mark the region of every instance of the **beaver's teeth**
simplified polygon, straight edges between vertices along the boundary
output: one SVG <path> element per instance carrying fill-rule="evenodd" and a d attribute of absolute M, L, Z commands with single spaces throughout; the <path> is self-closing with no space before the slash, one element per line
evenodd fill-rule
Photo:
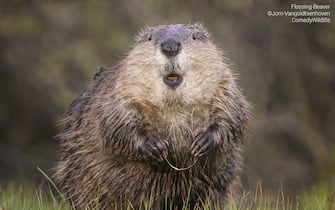
<path fill-rule="evenodd" d="M 166 79 L 170 80 L 174 80 L 174 81 L 179 79 L 180 78 L 176 75 L 171 75 L 173 76 L 168 76 L 168 78 Z"/>
<path fill-rule="evenodd" d="M 182 83 L 183 79 L 182 75 L 177 74 L 175 73 L 171 73 L 171 74 L 164 76 L 163 80 L 165 84 L 169 86 L 170 88 L 174 89 Z"/>

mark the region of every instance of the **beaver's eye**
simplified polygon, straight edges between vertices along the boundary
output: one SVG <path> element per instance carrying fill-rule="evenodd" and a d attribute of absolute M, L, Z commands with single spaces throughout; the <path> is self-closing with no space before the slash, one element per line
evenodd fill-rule
<path fill-rule="evenodd" d="M 195 40 L 199 40 L 203 41 L 206 40 L 207 36 L 205 33 L 199 32 L 194 33 L 192 35 L 192 39 Z"/>

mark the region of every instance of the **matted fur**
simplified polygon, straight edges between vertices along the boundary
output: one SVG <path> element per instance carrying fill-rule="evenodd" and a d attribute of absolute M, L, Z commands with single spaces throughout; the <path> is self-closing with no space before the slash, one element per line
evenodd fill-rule
<path fill-rule="evenodd" d="M 248 105 L 236 84 L 235 79 L 221 51 L 215 46 L 206 30 L 200 25 L 168 25 L 145 29 L 139 36 L 135 45 L 128 55 L 115 66 L 101 70 L 92 82 L 71 105 L 66 115 L 64 130 L 59 134 L 60 144 L 60 159 L 56 167 L 55 179 L 62 187 L 68 198 L 72 200 L 78 209 L 98 206 L 102 209 L 114 209 L 129 206 L 137 209 L 147 203 L 154 209 L 162 209 L 166 206 L 180 209 L 184 200 L 188 200 L 191 208 L 209 199 L 213 206 L 224 206 L 228 196 L 237 190 L 242 163 L 243 134 L 246 126 Z M 182 168 L 195 163 L 190 169 L 181 171 L 174 170 L 164 161 L 148 161 L 140 148 L 150 135 L 169 143 L 167 160 L 177 167 Z M 154 33 L 177 33 L 180 38 L 182 46 L 180 53 L 174 58 L 168 58 L 160 51 L 159 36 Z M 195 158 L 190 149 L 196 134 L 209 130 L 214 133 L 215 147 L 203 156 Z M 176 89 L 169 88 L 163 81 L 162 77 L 172 70 L 183 76 L 184 80 Z"/>

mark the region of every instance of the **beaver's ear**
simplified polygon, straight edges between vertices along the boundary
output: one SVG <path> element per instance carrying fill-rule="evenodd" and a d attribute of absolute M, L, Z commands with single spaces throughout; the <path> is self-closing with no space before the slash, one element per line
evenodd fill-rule
<path fill-rule="evenodd" d="M 93 80 L 96 80 L 101 74 L 103 72 L 108 69 L 106 68 L 108 67 L 98 67 L 97 69 L 96 67 L 96 71 L 93 77 Z"/>
<path fill-rule="evenodd" d="M 202 30 L 206 30 L 203 23 L 198 21 L 193 24 L 193 25 Z"/>
<path fill-rule="evenodd" d="M 196 40 L 196 39 L 201 40 L 209 40 L 213 41 L 211 37 L 211 35 L 204 26 L 201 22 L 197 22 L 193 24 L 190 24 L 190 27 L 192 30 L 193 31 L 192 38 Z"/>
<path fill-rule="evenodd" d="M 153 30 L 153 28 L 152 28 L 147 25 L 145 25 L 140 31 L 139 33 L 135 39 L 136 43 L 138 43 L 146 41 L 151 41 L 152 34 L 151 34 Z"/>

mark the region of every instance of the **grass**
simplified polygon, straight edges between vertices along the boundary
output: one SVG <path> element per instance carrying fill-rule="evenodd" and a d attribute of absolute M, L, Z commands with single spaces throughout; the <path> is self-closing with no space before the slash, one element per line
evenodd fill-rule
<path fill-rule="evenodd" d="M 44 210 L 48 209 L 53 210 L 60 210 L 71 209 L 68 203 L 58 198 L 58 196 L 54 195 L 52 191 L 47 189 L 43 189 L 27 184 L 22 184 L 10 183 L 5 186 L 0 186 L 0 210 Z"/>
<path fill-rule="evenodd" d="M 335 210 L 335 182 L 330 183 L 322 183 L 294 197 L 285 195 L 281 189 L 276 197 L 272 197 L 262 191 L 261 183 L 257 185 L 255 192 L 251 193 L 244 193 L 241 199 L 236 202 L 229 202 L 225 210 L 285 210 Z M 64 197 L 59 195 L 52 190 L 53 186 L 50 186 L 49 189 L 43 189 L 26 184 L 10 183 L 4 186 L 0 186 L 0 210 L 19 210 L 23 209 L 28 210 L 43 210 L 47 209 L 58 210 L 70 210 L 71 206 L 68 202 L 64 201 Z M 212 210 L 205 202 L 203 207 L 199 208 L 202 209 Z M 185 209 L 187 209 L 187 205 L 185 205 Z M 129 207 L 125 209 L 132 209 Z"/>
<path fill-rule="evenodd" d="M 330 183 L 322 183 L 318 185 L 313 187 L 309 191 L 304 191 L 300 194 L 295 196 L 290 196 L 285 194 L 282 189 L 279 189 L 277 196 L 273 197 L 268 194 L 264 193 L 262 189 L 261 184 L 258 184 L 255 191 L 253 195 L 249 194 L 245 194 L 240 201 L 236 202 L 230 202 L 226 209 L 229 210 L 241 210 L 239 209 L 248 210 L 335 210 L 335 182 Z"/>

